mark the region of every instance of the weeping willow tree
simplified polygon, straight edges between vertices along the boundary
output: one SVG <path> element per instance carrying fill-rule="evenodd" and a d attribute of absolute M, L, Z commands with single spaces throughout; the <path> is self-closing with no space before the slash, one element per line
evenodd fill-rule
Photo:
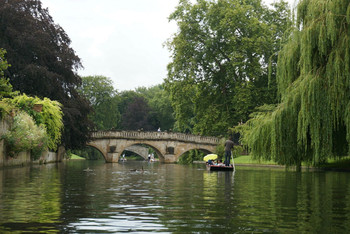
<path fill-rule="evenodd" d="M 301 0 L 298 5 L 297 12 L 296 29 L 291 35 L 288 42 L 279 53 L 277 69 L 277 81 L 280 103 L 275 106 L 264 106 L 259 109 L 246 124 L 236 127 L 242 134 L 242 143 L 247 145 L 253 157 L 260 159 L 273 160 L 282 165 L 296 165 L 299 169 L 302 162 L 314 165 L 324 162 L 327 158 L 347 155 L 349 149 L 350 135 L 350 0 Z"/>

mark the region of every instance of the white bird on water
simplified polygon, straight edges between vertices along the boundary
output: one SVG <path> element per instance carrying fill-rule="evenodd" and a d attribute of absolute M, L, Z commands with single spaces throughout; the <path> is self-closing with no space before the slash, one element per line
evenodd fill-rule
<path fill-rule="evenodd" d="M 89 172 L 94 171 L 88 167 L 89 168 L 83 170 L 86 172 Z"/>

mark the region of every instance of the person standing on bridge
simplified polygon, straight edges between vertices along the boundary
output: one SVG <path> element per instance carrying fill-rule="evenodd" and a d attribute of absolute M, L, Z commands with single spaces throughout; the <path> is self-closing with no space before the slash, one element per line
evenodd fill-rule
<path fill-rule="evenodd" d="M 234 143 L 232 137 L 230 137 L 225 143 L 225 162 L 224 160 L 225 166 L 229 166 L 230 164 L 231 152 L 234 146 Z"/>

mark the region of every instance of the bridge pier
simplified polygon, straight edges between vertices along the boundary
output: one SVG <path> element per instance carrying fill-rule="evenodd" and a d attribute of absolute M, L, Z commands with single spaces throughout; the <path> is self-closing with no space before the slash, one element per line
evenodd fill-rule
<path fill-rule="evenodd" d="M 171 154 L 165 154 L 164 157 L 164 161 L 162 162 L 167 163 L 172 163 L 176 162 L 176 160 L 175 155 Z"/>
<path fill-rule="evenodd" d="M 119 153 L 107 153 L 106 159 L 105 159 L 107 163 L 118 163 L 119 157 Z"/>

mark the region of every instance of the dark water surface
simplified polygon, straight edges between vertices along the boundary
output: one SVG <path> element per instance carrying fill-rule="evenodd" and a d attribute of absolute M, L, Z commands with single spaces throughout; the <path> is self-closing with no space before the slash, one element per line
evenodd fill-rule
<path fill-rule="evenodd" d="M 204 165 L 187 166 L 183 165 L 140 162 L 127 162 L 123 164 L 107 164 L 103 162 L 71 161 L 64 163 L 29 167 L 5 169 L 0 170 L 0 233 L 116 233 L 125 232 L 146 233 L 151 232 L 174 233 L 192 232 L 203 233 L 331 233 L 350 233 L 350 174 L 345 172 L 295 172 L 282 169 L 238 167 L 236 172 L 207 172 Z M 83 171 L 88 167 L 94 171 Z"/>

